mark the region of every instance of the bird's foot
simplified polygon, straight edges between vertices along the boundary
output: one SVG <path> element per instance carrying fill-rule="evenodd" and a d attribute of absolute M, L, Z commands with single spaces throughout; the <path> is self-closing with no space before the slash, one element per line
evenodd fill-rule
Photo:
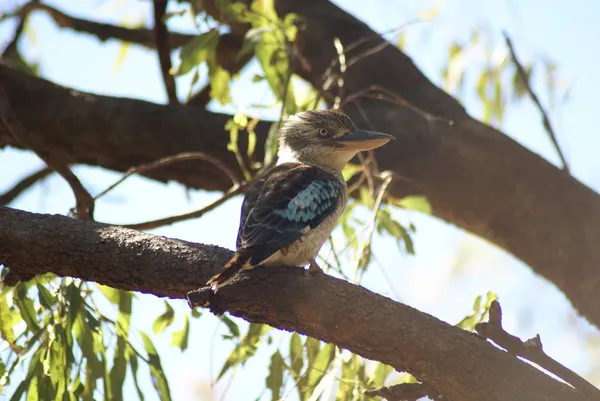
<path fill-rule="evenodd" d="M 309 268 L 307 271 L 307 273 L 313 275 L 317 274 L 324 273 L 320 266 L 317 263 L 314 258 L 310 258 L 312 259 L 309 259 Z"/>

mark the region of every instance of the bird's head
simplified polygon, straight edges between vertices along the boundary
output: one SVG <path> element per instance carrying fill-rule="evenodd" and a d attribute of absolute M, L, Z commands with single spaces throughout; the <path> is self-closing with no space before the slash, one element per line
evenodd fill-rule
<path fill-rule="evenodd" d="M 357 129 L 351 119 L 341 112 L 330 110 L 315 110 L 299 113 L 289 117 L 282 125 L 279 134 L 279 164 L 287 162 L 300 162 L 308 164 L 317 164 L 329 167 L 339 171 L 359 152 L 377 148 L 395 138 L 391 135 L 375 132 L 365 131 Z"/>

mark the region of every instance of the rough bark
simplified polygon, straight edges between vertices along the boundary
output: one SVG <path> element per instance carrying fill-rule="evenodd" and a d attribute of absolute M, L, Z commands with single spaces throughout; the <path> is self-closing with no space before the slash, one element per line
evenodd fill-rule
<path fill-rule="evenodd" d="M 390 46 L 351 65 L 345 76 L 345 94 L 351 95 L 377 85 L 383 86 L 403 100 L 406 106 L 395 105 L 372 99 L 358 99 L 358 103 L 374 129 L 394 134 L 398 140 L 376 152 L 380 168 L 394 170 L 407 181 L 394 184 L 391 193 L 398 196 L 417 191 L 427 195 L 432 203 L 434 215 L 494 242 L 526 263 L 561 289 L 579 312 L 600 327 L 600 276 L 597 272 L 600 250 L 596 244 L 600 238 L 600 197 L 584 185 L 498 131 L 470 118 L 457 102 L 426 79 L 407 56 Z M 66 156 L 70 162 L 97 165 L 119 171 L 175 153 L 200 150 L 220 158 L 236 169 L 235 158 L 224 148 L 229 138 L 222 128 L 228 117 L 190 106 L 162 106 L 138 100 L 90 95 L 55 86 L 45 81 L 18 73 L 5 66 L 0 66 L 0 84 L 5 87 L 17 116 L 36 135 L 44 136 L 49 148 Z M 310 29 L 301 32 L 298 46 L 311 69 L 297 71 L 317 86 L 321 85 L 324 71 L 335 57 L 332 38 L 337 37 L 346 45 L 375 34 L 367 26 L 326 0 L 278 0 L 276 4 L 280 13 L 295 12 L 305 17 Z M 223 190 L 230 186 L 226 176 L 206 163 L 188 162 L 152 172 L 148 176 L 162 181 L 175 180 L 193 188 Z M 362 125 L 366 124 L 354 103 L 345 110 Z M 348 55 L 349 59 L 373 46 L 375 42 L 366 42 Z M 0 126 L 0 145 L 15 145 Z M 266 122 L 258 126 L 259 150 L 265 136 Z M 243 34 L 243 29 L 232 29 L 236 33 Z"/>
<path fill-rule="evenodd" d="M 587 399 L 578 392 L 472 334 L 447 324 L 431 316 L 347 282 L 325 275 L 306 275 L 301 269 L 283 268 L 262 268 L 244 276 L 231 286 L 221 289 L 213 299 L 214 305 L 249 321 L 265 323 L 283 330 L 293 330 L 331 343 L 367 358 L 380 361 L 400 370 L 407 370 L 447 399 L 466 401 L 474 400 L 582 401 Z M 187 292 L 201 286 L 233 253 L 222 248 L 160 237 L 133 230 L 76 220 L 61 216 L 35 214 L 0 206 L 0 262 L 11 269 L 7 280 L 23 279 L 46 272 L 93 281 L 119 288 L 174 298 L 184 298 Z"/>

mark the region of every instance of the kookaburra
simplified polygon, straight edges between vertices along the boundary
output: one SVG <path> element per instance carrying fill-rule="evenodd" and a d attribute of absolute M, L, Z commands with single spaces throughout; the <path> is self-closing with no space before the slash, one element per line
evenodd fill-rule
<path fill-rule="evenodd" d="M 373 149 L 383 145 L 395 137 L 381 133 L 358 130 L 350 118 L 341 112 L 328 110 L 320 110 L 299 113 L 287 119 L 280 128 L 278 140 L 279 147 L 277 165 L 251 187 L 242 204 L 241 217 L 236 245 L 237 251 L 231 260 L 206 283 L 215 291 L 228 282 L 241 270 L 270 265 L 303 266 L 309 263 L 311 272 L 321 271 L 314 259 L 331 233 L 347 204 L 348 189 L 341 172 L 344 167 L 358 152 Z"/>

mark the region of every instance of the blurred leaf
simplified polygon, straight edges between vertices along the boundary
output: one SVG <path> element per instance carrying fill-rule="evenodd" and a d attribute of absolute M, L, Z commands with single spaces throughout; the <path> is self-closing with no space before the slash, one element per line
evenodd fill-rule
<path fill-rule="evenodd" d="M 347 181 L 354 176 L 357 172 L 361 171 L 361 166 L 356 164 L 348 163 L 344 168 L 342 172 L 345 181 Z"/>
<path fill-rule="evenodd" d="M 226 339 L 230 339 L 239 338 L 240 334 L 239 328 L 237 324 L 231 319 L 228 317 L 224 315 L 223 314 L 220 318 L 223 323 L 228 327 L 229 331 L 230 334 L 223 337 Z"/>
<path fill-rule="evenodd" d="M 482 295 L 477 296 L 473 304 L 473 313 L 467 316 L 460 321 L 456 326 L 466 330 L 473 331 L 475 327 L 475 325 L 482 322 L 486 319 L 489 312 L 489 308 L 492 302 L 497 299 L 497 295 L 493 291 L 488 291 L 486 295 L 486 301 L 482 306 Z"/>
<path fill-rule="evenodd" d="M 42 306 L 48 309 L 50 309 L 55 305 L 57 301 L 57 297 L 50 292 L 45 286 L 38 283 L 37 285 L 39 301 Z"/>
<path fill-rule="evenodd" d="M 124 61 L 130 48 L 130 43 L 126 42 L 120 42 L 119 49 L 117 56 L 111 75 L 115 76 L 118 72 Z"/>
<path fill-rule="evenodd" d="M 127 350 L 128 358 L 131 370 L 134 383 L 138 396 L 141 401 L 144 401 L 144 396 L 138 381 L 137 370 L 138 372 L 138 357 L 136 352 L 134 348 L 129 344 L 127 344 Z"/>
<path fill-rule="evenodd" d="M 239 364 L 244 365 L 247 360 L 255 354 L 259 343 L 262 337 L 270 330 L 269 326 L 262 324 L 250 324 L 249 330 L 236 346 L 229 356 L 216 379 L 218 380 L 231 368 Z"/>
<path fill-rule="evenodd" d="M 378 211 L 377 224 L 377 231 L 381 234 L 386 233 L 397 239 L 397 243 L 399 247 L 404 243 L 404 249 L 400 248 L 401 250 L 405 250 L 408 254 L 414 254 L 414 244 L 411 236 L 407 229 L 391 217 L 389 210 L 382 210 L 384 209 Z"/>
<path fill-rule="evenodd" d="M 37 321 L 37 317 L 33 302 L 28 296 L 26 287 L 23 282 L 19 282 L 14 289 L 14 295 L 13 299 L 18 308 L 22 318 L 26 322 L 27 327 L 30 331 L 35 332 L 39 330 L 39 327 Z"/>
<path fill-rule="evenodd" d="M 206 60 L 211 53 L 215 50 L 219 40 L 219 32 L 215 27 L 207 32 L 200 34 L 182 47 L 179 58 L 180 58 L 180 63 L 175 72 L 175 76 L 181 76 L 186 74 L 192 70 L 196 66 Z"/>
<path fill-rule="evenodd" d="M 94 380 L 103 376 L 103 367 L 94 349 L 93 329 L 86 324 L 84 316 L 86 311 L 81 311 L 73 325 L 73 334 L 78 345 L 87 361 L 87 375 Z M 88 315 L 88 319 L 95 319 L 92 315 Z"/>
<path fill-rule="evenodd" d="M 278 123 L 274 122 L 276 123 L 271 124 L 265 143 L 265 151 L 264 164 L 265 166 L 270 165 L 274 163 L 277 156 L 278 136 Z"/>
<path fill-rule="evenodd" d="M 305 343 L 305 347 L 307 352 L 307 365 L 311 367 L 313 366 L 315 358 L 319 354 L 320 346 L 321 342 L 313 337 L 308 337 L 307 335 Z"/>
<path fill-rule="evenodd" d="M 173 333 L 172 336 L 171 345 L 179 347 L 183 351 L 188 348 L 189 326 L 189 320 L 188 315 L 184 313 L 184 325 L 182 330 Z"/>
<path fill-rule="evenodd" d="M 372 376 L 371 385 L 372 383 L 372 388 L 378 388 L 384 386 L 386 380 L 393 370 L 391 366 L 384 364 L 378 361 L 374 372 Z"/>
<path fill-rule="evenodd" d="M 526 85 L 521 78 L 518 70 L 515 66 L 513 73 L 512 80 L 512 85 L 514 93 L 514 98 L 519 99 L 523 97 L 528 95 L 528 90 Z M 525 68 L 526 75 L 527 77 L 527 81 L 530 82 L 532 74 L 533 64 L 529 63 Z"/>
<path fill-rule="evenodd" d="M 11 347 L 14 352 L 18 352 L 20 347 L 15 343 L 16 337 L 13 329 L 18 323 L 23 321 L 23 320 L 19 312 L 9 306 L 7 296 L 10 290 L 5 290 L 0 293 L 0 335 Z"/>
<path fill-rule="evenodd" d="M 374 205 L 375 200 L 374 197 L 366 186 L 361 186 L 359 189 L 359 197 L 360 201 L 362 204 L 370 209 L 372 209 Z"/>
<path fill-rule="evenodd" d="M 210 97 L 215 100 L 216 100 L 222 105 L 226 105 L 231 103 L 230 83 L 231 77 L 229 72 L 220 66 L 217 66 L 213 69 L 209 69 L 210 85 L 211 83 Z"/>
<path fill-rule="evenodd" d="M 309 364 L 308 371 L 308 383 L 309 388 L 314 388 L 323 378 L 327 372 L 335 356 L 336 348 L 333 344 L 325 344 L 314 359 L 314 363 Z"/>
<path fill-rule="evenodd" d="M 96 284 L 97 287 L 110 302 L 116 305 L 120 304 L 119 303 L 119 290 L 111 287 L 102 285 L 100 284 Z"/>
<path fill-rule="evenodd" d="M 279 351 L 277 351 L 272 355 L 271 362 L 269 368 L 269 374 L 266 379 L 266 386 L 271 390 L 272 394 L 272 401 L 276 401 L 280 399 L 280 395 L 283 384 L 283 372 L 285 367 L 285 363 Z"/>
<path fill-rule="evenodd" d="M 34 377 L 39 377 L 41 373 L 41 366 L 42 368 L 41 360 L 43 352 L 45 351 L 43 347 L 39 347 L 34 353 L 29 362 L 29 365 L 27 373 L 25 377 L 17 387 L 11 397 L 9 401 L 16 401 L 21 400 L 21 398 L 25 393 L 29 386 L 28 385 Z"/>
<path fill-rule="evenodd" d="M 170 304 L 166 300 L 165 303 L 166 311 L 155 319 L 152 328 L 154 333 L 157 334 L 161 333 L 169 326 L 173 323 L 174 319 L 174 311 Z"/>
<path fill-rule="evenodd" d="M 116 329 L 117 335 L 117 341 L 112 368 L 110 372 L 111 392 L 114 399 L 123 399 L 123 388 L 127 367 L 127 360 L 126 351 L 128 340 L 132 309 L 132 294 L 126 291 L 120 290 L 118 294 L 119 296 L 119 306 Z"/>
<path fill-rule="evenodd" d="M 304 351 L 300 336 L 295 332 L 291 334 L 290 345 L 290 369 L 294 378 L 297 379 L 300 375 L 303 365 L 303 353 Z"/>
<path fill-rule="evenodd" d="M 238 60 L 242 59 L 243 57 L 252 52 L 253 52 L 258 43 L 262 40 L 263 34 L 272 30 L 272 27 L 260 27 L 249 29 L 245 34 L 241 49 L 237 56 Z M 263 79 L 265 77 L 260 77 Z"/>
<path fill-rule="evenodd" d="M 420 212 L 426 214 L 431 214 L 432 210 L 431 206 L 428 200 L 425 196 L 408 196 L 398 200 L 394 199 L 393 203 L 403 208 Z"/>
<path fill-rule="evenodd" d="M 430 9 L 426 11 L 419 13 L 419 19 L 425 21 L 429 21 L 435 19 L 439 13 L 440 9 L 441 3 L 440 1 L 436 1 L 433 7 Z"/>
<path fill-rule="evenodd" d="M 148 356 L 150 368 L 150 372 L 153 379 L 152 381 L 154 386 L 161 401 L 170 401 L 171 397 L 168 382 L 161 364 L 160 358 L 149 336 L 142 332 L 140 332 Z"/>

